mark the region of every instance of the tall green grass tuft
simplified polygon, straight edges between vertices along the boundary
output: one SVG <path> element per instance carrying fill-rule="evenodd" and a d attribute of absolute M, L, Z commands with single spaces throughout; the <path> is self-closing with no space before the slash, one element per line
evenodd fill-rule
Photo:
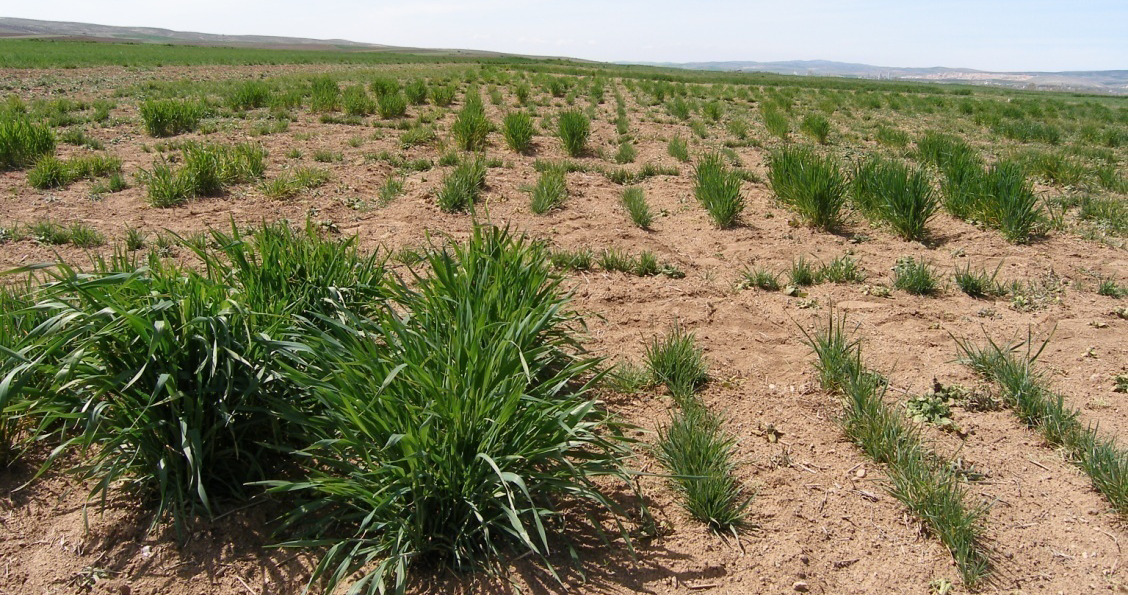
<path fill-rule="evenodd" d="M 734 532 L 744 521 L 751 497 L 744 497 L 744 490 L 735 474 L 736 468 L 734 461 L 736 440 L 723 430 L 721 417 L 698 403 L 690 403 L 675 413 L 669 425 L 659 429 L 657 454 L 660 461 L 672 476 L 674 486 L 691 516 L 717 532 Z"/>
<path fill-rule="evenodd" d="M 397 91 L 380 95 L 377 100 L 377 110 L 381 118 L 386 119 L 400 118 L 405 116 L 408 102 L 404 94 Z"/>
<path fill-rule="evenodd" d="M 267 107 L 271 101 L 272 91 L 269 85 L 261 81 L 246 81 L 238 84 L 230 90 L 226 97 L 226 103 L 232 110 L 243 111 Z"/>
<path fill-rule="evenodd" d="M 767 104 L 763 104 L 760 109 L 761 117 L 768 132 L 773 135 L 781 139 L 786 140 L 790 131 L 790 123 L 787 115 L 780 111 L 772 105 Z"/>
<path fill-rule="evenodd" d="M 4 117 L 0 114 L 0 171 L 23 168 L 37 162 L 42 157 L 53 154 L 56 146 L 56 140 L 49 126 L 36 124 L 23 117 Z"/>
<path fill-rule="evenodd" d="M 484 107 L 479 96 L 475 94 L 468 94 L 464 104 L 451 128 L 452 133 L 459 148 L 466 151 L 479 151 L 485 149 L 488 135 L 493 126 L 485 114 Z"/>
<path fill-rule="evenodd" d="M 889 159 L 871 156 L 857 166 L 851 181 L 852 196 L 855 204 L 865 215 L 887 223 L 903 240 L 920 241 L 927 237 L 927 224 L 940 206 L 940 200 L 933 188 L 926 172 Z"/>
<path fill-rule="evenodd" d="M 535 130 L 531 116 L 526 112 L 511 112 L 504 117 L 502 128 L 506 142 L 510 149 L 519 154 L 527 154 L 532 148 L 532 142 Z"/>
<path fill-rule="evenodd" d="M 427 102 L 428 88 L 426 83 L 423 79 L 415 78 L 404 85 L 404 94 L 408 102 L 413 105 L 423 105 Z"/>
<path fill-rule="evenodd" d="M 481 192 L 485 188 L 486 164 L 482 157 L 476 156 L 472 159 L 465 159 L 443 178 L 441 187 L 437 194 L 437 201 L 441 211 L 450 213 L 470 210 L 477 201 Z"/>
<path fill-rule="evenodd" d="M 785 146 L 772 152 L 769 158 L 769 183 L 781 202 L 797 212 L 806 224 L 827 231 L 834 231 L 840 228 L 844 222 L 843 207 L 845 203 L 847 184 L 837 161 L 830 156 L 820 157 L 809 148 L 796 146 Z"/>
<path fill-rule="evenodd" d="M 707 379 L 707 368 L 702 349 L 696 345 L 696 336 L 679 325 L 675 325 L 665 336 L 660 337 L 656 336 L 646 345 L 644 359 L 654 382 L 664 384 L 670 392 L 679 402 L 693 397 L 695 392 Z"/>
<path fill-rule="evenodd" d="M 258 145 L 245 143 L 232 146 L 226 145 L 189 143 L 182 148 L 183 167 L 175 168 L 164 160 L 157 162 L 151 170 L 143 172 L 141 177 L 148 187 L 148 199 L 153 206 L 161 208 L 178 206 L 193 198 L 219 195 L 230 185 L 250 182 L 261 178 L 265 170 L 265 149 Z"/>
<path fill-rule="evenodd" d="M 741 178 L 730 170 L 722 153 L 710 152 L 701 156 L 695 167 L 695 185 L 694 190 L 697 200 L 705 207 L 716 226 L 723 229 L 736 225 L 745 206 L 745 202 L 741 192 Z"/>
<path fill-rule="evenodd" d="M 800 124 L 800 131 L 814 139 L 820 144 L 824 145 L 827 144 L 831 128 L 829 120 L 825 116 L 816 113 L 812 113 L 805 116 Z"/>
<path fill-rule="evenodd" d="M 168 137 L 196 130 L 200 121 L 206 113 L 206 108 L 199 102 L 172 100 L 147 100 L 140 105 L 140 113 L 145 130 L 150 135 L 156 137 Z"/>
<path fill-rule="evenodd" d="M 541 173 L 531 192 L 530 209 L 534 214 L 542 214 L 561 207 L 568 194 L 565 173 L 562 169 L 552 168 Z"/>
<path fill-rule="evenodd" d="M 984 191 L 987 198 L 983 207 L 983 219 L 987 224 L 999 229 L 1007 240 L 1013 243 L 1027 243 L 1042 229 L 1045 218 L 1041 205 L 1026 177 L 1025 169 L 1019 164 L 1011 162 L 1001 162 L 993 165 L 986 173 L 984 181 Z"/>
<path fill-rule="evenodd" d="M 327 545 L 311 579 L 330 593 L 347 585 L 353 593 L 404 592 L 416 561 L 436 561 L 460 571 L 492 566 L 503 552 L 524 551 L 543 558 L 560 547 L 558 536 L 585 515 L 563 515 L 558 507 L 570 502 L 607 511 L 616 519 L 622 511 L 605 493 L 607 477 L 631 484 L 622 464 L 629 452 L 620 426 L 592 396 L 599 361 L 582 355 L 575 332 L 581 320 L 569 307 L 559 278 L 552 274 L 543 247 L 501 229 L 477 227 L 469 242 L 427 253 L 428 276 L 415 278 L 415 289 L 398 288 L 394 307 L 382 307 L 370 316 L 326 321 L 326 330 L 304 329 L 284 346 L 285 374 L 292 383 L 304 386 L 316 406 L 297 420 L 308 436 L 298 454 L 306 477 L 268 483 L 272 492 L 301 492 L 311 504 L 293 510 L 291 522 L 310 531 L 309 537 L 286 546 Z M 343 539 L 337 537 L 342 529 L 352 533 Z"/>
<path fill-rule="evenodd" d="M 589 119 L 583 112 L 576 110 L 569 110 L 558 114 L 558 134 L 567 154 L 572 157 L 582 156 L 587 150 L 587 144 L 591 128 Z"/>
<path fill-rule="evenodd" d="M 668 154 L 683 163 L 689 162 L 690 158 L 687 142 L 683 137 L 677 136 L 673 136 L 668 142 L 667 148 Z"/>

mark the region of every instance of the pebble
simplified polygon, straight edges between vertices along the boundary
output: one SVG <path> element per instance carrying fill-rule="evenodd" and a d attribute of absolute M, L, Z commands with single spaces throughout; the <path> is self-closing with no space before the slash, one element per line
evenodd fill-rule
<path fill-rule="evenodd" d="M 809 586 L 806 582 L 802 581 L 798 581 L 793 584 L 793 589 L 798 592 L 809 592 Z"/>

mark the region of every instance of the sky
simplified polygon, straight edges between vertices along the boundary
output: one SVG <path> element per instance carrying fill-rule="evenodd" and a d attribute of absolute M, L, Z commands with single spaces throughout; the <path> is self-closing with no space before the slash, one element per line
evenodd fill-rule
<path fill-rule="evenodd" d="M 378 0 L 39 0 L 0 0 L 0 16 L 131 26 L 147 26 L 208 33 L 272 35 L 326 39 L 334 38 L 399 46 L 472 49 L 626 62 L 774 61 L 819 59 L 894 67 L 961 67 L 998 71 L 1128 70 L 1128 0 L 709 0 L 678 2 L 663 0 L 578 0 L 567 2 L 542 0 L 426 0 L 393 2 Z"/>

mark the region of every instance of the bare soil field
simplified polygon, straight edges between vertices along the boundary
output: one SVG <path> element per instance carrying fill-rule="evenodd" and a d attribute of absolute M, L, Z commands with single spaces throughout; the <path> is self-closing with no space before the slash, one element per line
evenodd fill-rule
<path fill-rule="evenodd" d="M 714 531 L 687 513 L 652 448 L 677 405 L 664 386 L 649 383 L 630 391 L 605 383 L 599 395 L 612 413 L 634 426 L 636 492 L 608 486 L 634 513 L 643 501 L 654 522 L 647 528 L 636 513 L 628 519 L 631 548 L 612 527 L 607 542 L 582 530 L 571 536 L 578 562 L 563 548 L 551 553 L 560 582 L 534 556 L 511 556 L 500 574 L 456 573 L 423 564 L 412 574 L 409 593 L 968 593 L 950 551 L 890 492 L 887 472 L 844 435 L 842 396 L 823 390 L 804 331 L 813 333 L 841 314 L 862 344 L 866 365 L 889 379 L 884 399 L 897 412 L 938 384 L 1000 399 L 999 389 L 959 362 L 956 340 L 1050 338 L 1037 364 L 1083 425 L 1111 438 L 1128 436 L 1128 317 L 1122 293 L 1128 278 L 1124 233 L 1081 217 L 1082 195 L 1124 205 L 1125 193 L 1096 182 L 1099 167 L 1123 179 L 1125 145 L 1100 147 L 1106 156 L 1068 156 L 1089 173 L 1064 184 L 1032 172 L 1029 178 L 1045 212 L 1045 227 L 1027 243 L 1009 243 L 998 230 L 939 211 L 929 221 L 926 241 L 908 241 L 853 208 L 834 234 L 808 226 L 778 198 L 768 181 L 770 154 L 787 143 L 808 144 L 849 164 L 878 151 L 909 161 L 920 135 L 933 129 L 963 137 L 991 162 L 1037 149 L 1051 155 L 1085 144 L 1082 123 L 1063 114 L 1056 121 L 1068 138 L 1056 145 L 1005 138 L 957 111 L 961 99 L 1007 106 L 1036 104 L 1039 96 L 998 97 L 756 86 L 689 84 L 687 119 L 667 111 L 678 85 L 657 101 L 646 79 L 601 75 L 598 100 L 585 92 L 595 79 L 571 76 L 558 97 L 542 84 L 558 75 L 455 65 L 393 65 L 380 68 L 261 66 L 11 70 L 0 74 L 6 88 L 28 106 L 65 99 L 88 107 L 71 112 L 84 119 L 98 100 L 110 103 L 107 118 L 76 123 L 90 142 L 57 145 L 60 160 L 103 152 L 119 159 L 126 188 L 104 193 L 93 178 L 42 190 L 29 185 L 29 168 L 0 171 L 0 267 L 0 271 L 58 260 L 80 267 L 123 246 L 131 233 L 168 259 L 198 265 L 191 250 L 161 237 L 202 238 L 203 231 L 285 220 L 299 226 L 308 220 L 330 238 L 356 236 L 361 251 L 390 254 L 389 268 L 405 276 L 430 243 L 469 238 L 476 221 L 506 225 L 559 251 L 652 253 L 668 274 L 641 276 L 592 265 L 585 270 L 559 269 L 586 324 L 583 345 L 609 364 L 643 366 L 647 344 L 677 324 L 695 334 L 710 374 L 699 395 L 732 438 L 736 477 L 750 499 L 744 523 L 733 531 Z M 53 445 L 44 440 L 0 473 L 0 593 L 249 594 L 302 593 L 319 558 L 316 549 L 273 548 L 288 499 L 262 495 L 193 526 L 186 543 L 127 492 L 87 500 L 93 484 L 65 471 L 82 460 L 75 452 L 36 476 Z M 1096 593 L 1128 591 L 1123 517 L 1063 448 L 1055 447 L 1006 407 L 974 407 L 952 400 L 945 424 L 919 423 L 925 444 L 964 470 L 966 502 L 985 506 L 982 524 L 994 571 L 975 591 L 1009 593 Z M 239 83 L 260 80 L 283 89 L 327 72 L 347 85 L 376 78 L 447 80 L 459 90 L 450 108 L 408 104 L 404 118 L 311 111 L 308 96 L 291 107 L 233 110 L 223 97 Z M 164 208 L 153 205 L 148 174 L 163 160 L 179 165 L 185 141 L 230 145 L 253 142 L 267 151 L 259 179 Z M 459 153 L 451 130 L 471 85 L 483 96 L 486 116 L 495 128 L 487 137 L 485 186 L 473 212 L 443 212 L 436 198 Z M 735 226 L 719 228 L 695 197 L 694 164 L 706 150 L 719 150 L 742 175 L 743 210 Z M 163 139 L 147 134 L 139 109 L 146 97 L 203 97 L 212 109 L 196 129 Z M 855 281 L 793 286 L 786 273 L 800 258 L 821 266 L 848 255 L 861 270 Z M 636 172 L 646 164 L 659 165 L 660 174 L 635 178 L 654 217 L 646 230 L 635 225 L 620 199 L 626 186 L 611 179 L 618 168 Z M 530 196 L 547 162 L 567 163 L 565 199 L 542 215 L 530 211 Z M 894 271 L 905 256 L 930 262 L 939 284 L 931 295 L 915 295 L 895 287 Z M 592 122 L 586 152 L 571 158 L 556 134 L 559 111 L 583 110 Z M 535 113 L 532 148 L 524 154 L 510 150 L 500 128 L 506 113 L 521 109 Z M 35 229 L 46 221 L 64 228 L 83 222 L 106 240 L 90 247 L 49 243 Z M 962 292 L 952 275 L 968 266 L 996 274 L 1007 289 L 977 299 Z M 780 92 L 794 104 L 787 141 L 767 131 L 761 108 Z M 324 172 L 325 182 L 272 197 L 268 185 L 303 168 Z M 804 113 L 825 113 L 833 125 L 826 145 L 811 142 L 797 127 Z M 758 267 L 779 274 L 781 292 L 750 287 L 745 273 Z M 672 137 L 687 139 L 691 162 L 678 161 L 667 148 Z M 883 128 L 898 129 L 912 140 L 897 147 L 876 139 Z M 893 96 L 908 108 L 865 107 L 866 98 Z M 1112 129 L 1124 131 L 1125 104 L 1112 108 Z M 1064 114 L 1075 99 L 1053 95 L 1047 102 Z M 420 127 L 434 132 L 408 147 L 403 137 Z M 628 132 L 617 131 L 617 96 L 621 96 Z M 713 100 L 725 108 L 715 123 L 702 108 Z M 624 141 L 637 153 L 615 163 Z M 515 96 L 520 85 L 532 87 L 528 101 Z"/>

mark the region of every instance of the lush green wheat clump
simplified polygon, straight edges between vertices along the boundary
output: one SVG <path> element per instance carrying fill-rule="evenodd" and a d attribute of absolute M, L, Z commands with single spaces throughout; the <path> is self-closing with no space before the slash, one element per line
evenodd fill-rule
<path fill-rule="evenodd" d="M 36 162 L 45 155 L 53 154 L 56 144 L 55 138 L 49 126 L 34 124 L 27 119 L 18 117 L 10 118 L 0 117 L 0 170 L 23 168 Z"/>
<path fill-rule="evenodd" d="M 345 88 L 342 94 L 342 100 L 344 107 L 345 114 L 349 116 L 355 116 L 360 117 L 367 116 L 376 111 L 376 104 L 365 90 L 363 86 L 357 85 L 353 85 Z"/>
<path fill-rule="evenodd" d="M 918 260 L 910 257 L 901 257 L 897 262 L 894 268 L 894 276 L 893 283 L 895 287 L 914 295 L 929 296 L 938 292 L 940 288 L 938 279 L 930 263 L 922 258 Z"/>
<path fill-rule="evenodd" d="M 689 162 L 690 158 L 687 142 L 683 137 L 675 136 L 670 139 L 667 146 L 668 154 L 683 163 Z"/>
<path fill-rule="evenodd" d="M 404 86 L 404 94 L 409 103 L 413 105 L 421 105 L 425 104 L 427 100 L 428 90 L 426 82 L 422 79 L 413 79 Z"/>
<path fill-rule="evenodd" d="M 177 206 L 194 197 L 219 195 L 229 185 L 249 182 L 261 178 L 265 170 L 265 150 L 260 146 L 246 143 L 233 146 L 207 144 L 203 145 L 193 143 L 183 147 L 183 167 L 175 168 L 166 161 L 157 162 L 152 169 L 141 175 L 148 187 L 148 195 L 151 205 L 158 207 L 170 207 Z"/>
<path fill-rule="evenodd" d="M 559 169 L 548 169 L 541 174 L 532 190 L 530 208 L 534 214 L 543 214 L 560 207 L 566 198 L 568 193 L 564 171 Z"/>
<path fill-rule="evenodd" d="M 140 107 L 141 118 L 147 133 L 155 137 L 167 137 L 193 131 L 198 127 L 200 119 L 204 116 L 206 110 L 202 104 L 196 102 L 173 100 L 147 100 Z"/>
<path fill-rule="evenodd" d="M 452 85 L 435 85 L 430 88 L 430 94 L 432 103 L 439 107 L 448 107 L 453 103 L 457 89 Z"/>
<path fill-rule="evenodd" d="M 741 178 L 731 171 L 720 153 L 711 152 L 703 155 L 695 168 L 695 196 L 706 209 L 718 228 L 727 228 L 735 225 L 745 205 L 741 190 Z"/>
<path fill-rule="evenodd" d="M 530 151 L 535 130 L 531 116 L 525 112 L 511 112 L 504 117 L 503 124 L 503 132 L 506 142 L 510 149 L 517 153 L 524 154 Z"/>
<path fill-rule="evenodd" d="M 558 115 L 558 134 L 568 155 L 574 157 L 582 156 L 587 151 L 587 142 L 590 135 L 590 121 L 583 112 L 576 110 L 569 110 Z"/>
<path fill-rule="evenodd" d="M 999 229 L 1007 240 L 1016 243 L 1026 243 L 1041 229 L 1045 218 L 1039 201 L 1025 175 L 1025 170 L 1020 164 L 1009 162 L 995 163 L 987 172 L 984 181 L 986 199 L 983 206 L 983 219 L 987 224 Z"/>
<path fill-rule="evenodd" d="M 845 220 L 841 210 L 845 203 L 847 185 L 838 162 L 829 156 L 821 157 L 808 148 L 795 146 L 782 148 L 772 151 L 769 162 L 769 183 L 781 202 L 796 211 L 808 225 L 832 232 L 840 227 Z"/>
<path fill-rule="evenodd" d="M 454 137 L 459 148 L 468 151 L 477 151 L 485 148 L 488 135 L 492 129 L 492 125 L 486 116 L 480 97 L 476 95 L 469 95 L 451 128 Z"/>
<path fill-rule="evenodd" d="M 400 118 L 406 114 L 407 104 L 407 98 L 401 93 L 397 91 L 383 94 L 379 96 L 377 102 L 379 115 L 384 119 Z"/>
<path fill-rule="evenodd" d="M 437 195 L 438 205 L 443 212 L 459 212 L 468 210 L 476 203 L 481 192 L 485 187 L 486 165 L 483 159 L 478 157 L 464 161 L 443 178 L 442 185 Z"/>
<path fill-rule="evenodd" d="M 621 462 L 628 453 L 618 425 L 591 396 L 598 361 L 580 356 L 573 328 L 579 324 L 546 260 L 544 248 L 513 236 L 506 230 L 477 228 L 470 242 L 427 254 L 429 276 L 416 279 L 416 289 L 399 289 L 396 304 L 366 317 L 331 322 L 324 332 L 305 332 L 289 344 L 286 376 L 307 389 L 317 411 L 300 420 L 309 437 L 300 453 L 307 476 L 299 480 L 273 482 L 273 492 L 301 491 L 313 502 L 294 511 L 294 520 L 314 531 L 307 543 L 329 544 L 312 578 L 330 592 L 352 580 L 352 592 L 369 594 L 404 590 L 415 561 L 435 560 L 463 571 L 490 565 L 503 553 L 515 549 L 542 556 L 555 549 L 555 533 L 585 515 L 562 516 L 556 507 L 570 502 L 620 513 L 594 479 L 607 475 L 630 484 Z M 343 540 L 338 537 L 341 526 L 354 533 Z"/>
<path fill-rule="evenodd" d="M 813 138 L 820 144 L 826 145 L 830 131 L 830 122 L 826 117 L 820 114 L 809 114 L 800 122 L 800 130 L 804 133 Z"/>
<path fill-rule="evenodd" d="M 701 348 L 697 346 L 695 335 L 677 325 L 663 337 L 654 337 L 646 347 L 644 356 L 653 381 L 664 384 L 673 396 L 680 400 L 690 399 L 707 378 L 707 368 Z"/>
<path fill-rule="evenodd" d="M 261 81 L 246 81 L 235 86 L 228 94 L 226 100 L 228 106 L 233 110 L 242 111 L 266 107 L 271 101 L 272 90 L 267 84 Z"/>
<path fill-rule="evenodd" d="M 790 124 L 787 115 L 770 105 L 766 105 L 761 107 L 761 116 L 768 131 L 773 135 L 781 139 L 786 139 L 790 130 Z"/>
<path fill-rule="evenodd" d="M 924 240 L 927 233 L 926 225 L 939 207 L 939 199 L 932 187 L 929 177 L 923 170 L 911 168 L 899 162 L 879 157 L 870 157 L 861 163 L 855 170 L 851 185 L 854 201 L 858 208 L 868 216 L 885 222 L 903 239 L 914 241 Z"/>

